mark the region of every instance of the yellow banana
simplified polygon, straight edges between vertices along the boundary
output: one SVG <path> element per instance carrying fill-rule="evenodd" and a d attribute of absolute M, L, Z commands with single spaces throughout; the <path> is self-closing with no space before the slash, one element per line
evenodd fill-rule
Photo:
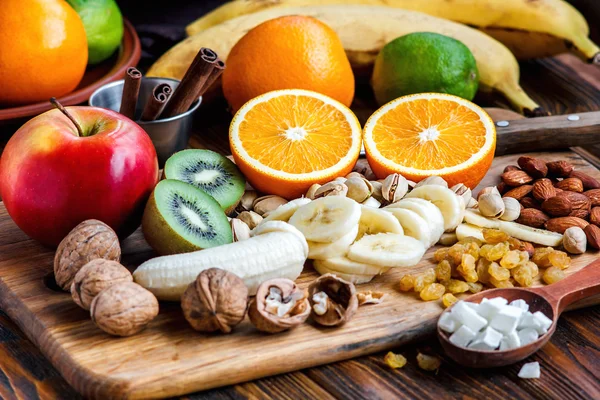
<path fill-rule="evenodd" d="M 273 8 L 233 19 L 212 27 L 186 39 L 165 53 L 149 70 L 148 76 L 171 77 L 180 80 L 200 47 L 204 46 L 214 49 L 224 60 L 236 42 L 249 30 L 263 22 L 284 15 L 305 15 L 317 18 L 327 24 L 338 33 L 349 59 L 357 75 L 363 75 L 371 70 L 376 56 L 385 44 L 398 37 L 409 33 L 425 31 L 443 34 L 461 41 L 469 48 L 475 57 L 480 75 L 480 90 L 489 92 L 497 91 L 503 94 L 519 112 L 527 114 L 534 114 L 540 111 L 539 107 L 523 90 L 519 85 L 519 65 L 510 51 L 499 42 L 481 32 L 463 25 L 417 12 L 391 8 L 360 5 L 336 5 L 289 8 Z M 261 56 L 257 54 L 257 63 Z"/>
<path fill-rule="evenodd" d="M 564 0 L 378 0 L 234 0 L 223 5 L 187 26 L 186 31 L 191 35 L 231 19 L 266 9 L 315 5 L 333 5 L 356 4 L 393 7 L 416 11 L 466 24 L 478 28 L 505 44 L 515 55 L 518 59 L 527 59 L 550 56 L 564 52 L 571 51 L 587 61 L 600 63 L 600 48 L 589 39 L 589 28 L 585 18 L 572 6 Z"/>

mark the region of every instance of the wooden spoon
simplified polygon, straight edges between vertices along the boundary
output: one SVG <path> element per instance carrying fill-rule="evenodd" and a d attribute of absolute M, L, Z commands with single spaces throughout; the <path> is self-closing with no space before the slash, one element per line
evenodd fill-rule
<path fill-rule="evenodd" d="M 470 302 L 480 303 L 483 298 L 504 297 L 510 302 L 517 299 L 523 299 L 528 303 L 530 312 L 540 311 L 553 321 L 547 333 L 541 336 L 534 342 L 518 348 L 501 351 L 497 350 L 491 351 L 475 350 L 457 346 L 449 341 L 449 334 L 438 328 L 438 338 L 447 355 L 458 363 L 464 366 L 478 368 L 486 368 L 503 366 L 515 363 L 524 359 L 540 349 L 550 338 L 555 331 L 557 322 L 560 315 L 570 304 L 583 299 L 600 293 L 600 260 L 596 260 L 581 270 L 552 285 L 534 288 L 512 288 L 487 290 L 470 296 L 463 300 Z M 443 311 L 448 313 L 451 307 Z"/>

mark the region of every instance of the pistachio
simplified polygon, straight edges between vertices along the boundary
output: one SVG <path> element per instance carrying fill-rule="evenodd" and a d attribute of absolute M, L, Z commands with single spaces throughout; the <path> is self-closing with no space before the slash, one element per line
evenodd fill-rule
<path fill-rule="evenodd" d="M 361 203 L 370 197 L 373 192 L 373 187 L 369 181 L 362 177 L 358 176 L 359 174 L 355 173 L 357 176 L 349 177 L 345 183 L 348 189 L 347 193 L 347 197 Z"/>
<path fill-rule="evenodd" d="M 408 185 L 411 190 L 415 188 L 417 184 L 417 183 L 411 180 L 407 180 Z"/>
<path fill-rule="evenodd" d="M 388 176 L 384 181 L 382 185 L 382 195 L 384 200 L 389 203 L 394 203 L 400 200 L 405 196 L 408 191 L 408 184 L 406 179 L 402 176 L 396 173 L 395 173 Z"/>
<path fill-rule="evenodd" d="M 347 174 L 345 178 L 348 179 L 355 178 L 366 179 L 364 175 L 362 173 L 354 171 L 353 171 L 348 174 Z"/>
<path fill-rule="evenodd" d="M 489 194 L 491 193 L 501 196 L 500 192 L 499 191 L 496 186 L 492 186 L 490 187 L 486 187 L 481 190 L 478 194 L 477 197 L 478 202 L 480 198 L 480 197 L 485 194 Z"/>
<path fill-rule="evenodd" d="M 258 196 L 256 191 L 252 190 L 247 190 L 242 197 L 236 209 L 237 212 L 240 213 L 244 211 L 251 211 L 253 208 L 253 204 L 255 200 L 256 200 Z"/>
<path fill-rule="evenodd" d="M 247 224 L 250 229 L 252 230 L 262 222 L 263 218 L 262 216 L 253 211 L 242 211 L 236 218 L 240 220 Z"/>
<path fill-rule="evenodd" d="M 371 196 L 375 198 L 376 200 L 380 202 L 384 201 L 382 193 L 382 183 L 378 181 L 370 181 L 370 183 L 373 188 L 373 190 Z"/>
<path fill-rule="evenodd" d="M 230 222 L 230 224 L 232 231 L 233 241 L 236 242 L 248 239 L 250 238 L 250 229 L 248 225 L 243 221 L 237 218 L 233 218 Z"/>
<path fill-rule="evenodd" d="M 348 188 L 345 184 L 340 182 L 332 181 L 322 186 L 315 191 L 314 198 L 315 199 L 322 197 L 331 196 L 345 196 L 348 192 Z"/>
<path fill-rule="evenodd" d="M 461 183 L 455 185 L 451 188 L 456 194 L 464 199 L 465 205 L 469 205 L 471 198 L 472 200 L 472 192 L 470 188 L 469 188 L 465 185 Z"/>
<path fill-rule="evenodd" d="M 372 181 L 377 179 L 373 172 L 372 171 L 370 166 L 365 158 L 363 158 L 358 160 L 353 169 L 354 172 L 357 172 L 361 174 L 367 179 Z"/>
<path fill-rule="evenodd" d="M 320 184 L 316 183 L 312 185 L 311 185 L 307 192 L 306 191 L 305 197 L 310 199 L 313 200 L 314 198 L 315 193 L 321 186 Z"/>
<path fill-rule="evenodd" d="M 429 177 L 424 179 L 417 183 L 415 187 L 419 187 L 427 185 L 438 185 L 443 186 L 447 188 L 448 184 L 442 177 L 438 176 L 431 176 Z"/>
<path fill-rule="evenodd" d="M 514 198 L 510 197 L 504 197 L 503 199 L 505 210 L 500 219 L 507 221 L 513 221 L 519 218 L 521 211 L 521 206 L 518 200 Z"/>
<path fill-rule="evenodd" d="M 487 193 L 479 197 L 479 210 L 482 215 L 486 217 L 494 218 L 498 218 L 502 216 L 505 210 L 505 205 L 503 201 L 502 197 L 494 193 Z"/>
<path fill-rule="evenodd" d="M 285 199 L 276 195 L 266 195 L 268 196 L 263 196 L 256 199 L 253 204 L 253 210 L 257 213 L 262 216 L 265 214 L 274 210 L 280 206 L 289 202 Z"/>
<path fill-rule="evenodd" d="M 478 202 L 475 198 L 471 198 L 469 201 L 468 205 L 467 203 L 467 208 L 477 208 L 478 206 Z"/>

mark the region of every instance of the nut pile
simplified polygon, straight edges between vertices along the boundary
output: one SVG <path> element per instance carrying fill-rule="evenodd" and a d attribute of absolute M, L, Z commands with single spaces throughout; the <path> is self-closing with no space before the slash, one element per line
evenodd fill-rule
<path fill-rule="evenodd" d="M 587 246 L 596 249 L 600 249 L 600 182 L 587 174 L 575 170 L 572 164 L 564 160 L 548 162 L 536 158 L 524 156 L 518 159 L 518 166 L 507 166 L 501 176 L 502 181 L 497 187 L 498 192 L 503 196 L 503 201 L 510 197 L 518 201 L 522 208 L 516 222 L 536 228 L 544 228 L 551 231 L 562 233 L 573 227 L 580 228 L 572 231 L 578 237 L 569 237 L 569 246 L 565 245 L 566 250 L 574 249 L 574 254 L 579 254 L 585 250 L 580 230 L 584 231 L 586 238 Z"/>
<path fill-rule="evenodd" d="M 550 247 L 534 248 L 530 243 L 521 241 L 498 230 L 490 229 L 483 229 L 484 243 L 472 237 L 462 240 L 450 247 L 438 249 L 434 254 L 434 261 L 438 263 L 436 267 L 414 275 L 404 275 L 400 281 L 400 290 L 407 292 L 411 290 L 418 293 L 422 300 L 428 301 L 441 299 L 445 308 L 458 301 L 454 295 L 467 292 L 477 293 L 488 287 L 504 288 L 517 286 L 530 287 L 538 275 L 540 268 L 544 269 L 541 279 L 549 285 L 564 278 L 563 270 L 569 267 L 571 259 L 566 253 Z"/>

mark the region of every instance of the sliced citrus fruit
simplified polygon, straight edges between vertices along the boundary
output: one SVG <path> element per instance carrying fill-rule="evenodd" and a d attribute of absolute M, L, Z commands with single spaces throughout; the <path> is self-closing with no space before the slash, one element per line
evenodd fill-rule
<path fill-rule="evenodd" d="M 413 181 L 419 181 L 429 176 L 435 175 L 442 176 L 450 186 L 461 182 L 473 189 L 482 179 L 492 164 L 496 143 L 496 133 L 493 121 L 483 109 L 469 101 L 452 95 L 436 93 L 422 93 L 398 98 L 384 105 L 371 116 L 364 127 L 364 145 L 368 161 L 374 173 L 381 179 L 392 173 L 398 173 Z"/>
<path fill-rule="evenodd" d="M 269 92 L 250 100 L 236 113 L 230 126 L 229 138 L 232 154 L 237 165 L 253 187 L 261 192 L 278 195 L 290 199 L 302 196 L 312 184 L 328 182 L 339 176 L 344 176 L 350 172 L 358 159 L 361 146 L 361 127 L 357 118 L 351 110 L 339 102 L 319 93 L 296 89 Z"/>

